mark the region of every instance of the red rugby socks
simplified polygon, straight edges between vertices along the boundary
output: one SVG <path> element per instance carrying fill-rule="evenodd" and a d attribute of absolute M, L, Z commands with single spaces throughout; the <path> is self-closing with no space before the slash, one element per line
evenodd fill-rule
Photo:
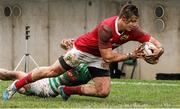
<path fill-rule="evenodd" d="M 65 86 L 64 89 L 64 93 L 68 95 L 77 94 L 81 95 L 82 94 L 81 90 L 81 86 Z"/>
<path fill-rule="evenodd" d="M 33 82 L 32 79 L 32 73 L 29 73 L 28 75 L 21 79 L 16 82 L 15 85 L 17 89 L 17 90 L 21 88 L 25 85 L 29 83 Z"/>

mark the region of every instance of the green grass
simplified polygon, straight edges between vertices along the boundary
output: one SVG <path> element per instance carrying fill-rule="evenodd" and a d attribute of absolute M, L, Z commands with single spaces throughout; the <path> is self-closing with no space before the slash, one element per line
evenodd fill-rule
<path fill-rule="evenodd" d="M 12 99 L 8 101 L 4 101 L 0 98 L 0 108 L 121 108 L 129 107 L 138 108 L 150 107 L 157 108 L 180 108 L 180 81 L 152 81 L 130 80 L 126 80 L 114 79 L 113 82 L 115 82 L 111 87 L 111 91 L 110 95 L 106 98 L 105 99 L 92 97 L 80 96 L 71 96 L 71 97 L 67 102 L 61 101 L 63 100 L 59 96 L 55 98 L 45 98 L 47 99 L 32 96 L 30 97 L 18 94 L 15 94 L 13 98 Z M 0 81 L 0 96 L 2 99 L 2 94 L 3 90 L 7 87 L 10 82 L 5 81 L 7 82 Z"/>

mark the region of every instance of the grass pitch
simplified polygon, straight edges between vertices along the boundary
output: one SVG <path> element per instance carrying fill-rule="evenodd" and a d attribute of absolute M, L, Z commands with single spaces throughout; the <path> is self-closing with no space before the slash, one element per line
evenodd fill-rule
<path fill-rule="evenodd" d="M 180 108 L 180 81 L 158 81 L 160 80 L 149 81 L 131 80 L 113 79 L 112 82 L 111 91 L 110 95 L 106 98 L 105 99 L 101 98 L 82 96 L 71 96 L 71 98 L 66 102 L 63 101 L 59 95 L 55 98 L 42 98 L 31 96 L 26 96 L 18 94 L 18 93 L 14 95 L 12 99 L 6 102 L 1 99 L 0 100 L 0 108 Z M 0 96 L 2 99 L 2 93 L 4 90 L 11 82 L 4 81 L 0 81 Z"/>

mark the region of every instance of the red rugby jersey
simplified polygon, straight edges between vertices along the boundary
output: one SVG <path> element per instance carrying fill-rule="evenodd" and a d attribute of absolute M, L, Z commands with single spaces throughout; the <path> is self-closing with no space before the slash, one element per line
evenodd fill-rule
<path fill-rule="evenodd" d="M 109 41 L 112 43 L 108 47 L 113 49 L 129 41 L 137 41 L 142 43 L 145 42 L 149 41 L 149 40 L 151 36 L 148 34 L 142 31 L 138 28 L 135 29 L 130 31 L 124 31 L 124 33 L 120 34 L 118 30 L 118 25 L 117 27 L 118 19 L 119 19 L 118 16 L 114 16 L 109 18 L 103 21 L 93 30 L 89 32 L 82 35 L 76 39 L 74 43 L 76 48 L 81 51 L 89 53 L 93 55 L 101 57 L 99 49 L 99 43 L 98 45 L 99 40 L 98 35 L 98 29 L 101 28 L 102 25 L 105 25 L 112 29 L 112 37 Z"/>

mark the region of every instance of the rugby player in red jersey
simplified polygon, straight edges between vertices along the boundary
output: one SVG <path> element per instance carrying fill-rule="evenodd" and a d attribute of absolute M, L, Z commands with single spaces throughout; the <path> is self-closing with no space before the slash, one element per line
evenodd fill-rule
<path fill-rule="evenodd" d="M 126 4 L 121 10 L 119 16 L 114 16 L 106 19 L 99 24 L 96 28 L 89 32 L 82 35 L 75 39 L 73 48 L 66 53 L 57 60 L 54 64 L 50 66 L 37 68 L 30 72 L 27 76 L 11 85 L 11 86 L 4 91 L 3 95 L 3 99 L 7 100 L 11 98 L 15 93 L 18 90 L 22 87 L 27 84 L 46 77 L 50 77 L 59 75 L 68 70 L 73 68 L 77 66 L 81 63 L 84 63 L 88 64 L 88 69 L 91 74 L 94 84 L 89 85 L 71 86 L 64 86 L 59 89 L 61 93 L 62 98 L 66 101 L 71 95 L 75 94 L 89 96 L 93 96 L 100 97 L 104 98 L 108 96 L 110 92 L 110 82 L 111 82 L 108 63 L 113 62 L 119 62 L 124 61 L 130 59 L 136 59 L 141 58 L 144 54 L 140 47 L 130 53 L 126 54 L 120 53 L 113 53 L 113 49 L 118 47 L 123 44 L 129 41 L 137 41 L 141 43 L 146 42 L 151 42 L 157 47 L 152 50 L 154 51 L 151 56 L 156 59 L 162 55 L 164 51 L 161 43 L 152 36 L 142 31 L 138 25 L 138 21 L 139 17 L 138 8 L 134 5 L 130 4 Z"/>

